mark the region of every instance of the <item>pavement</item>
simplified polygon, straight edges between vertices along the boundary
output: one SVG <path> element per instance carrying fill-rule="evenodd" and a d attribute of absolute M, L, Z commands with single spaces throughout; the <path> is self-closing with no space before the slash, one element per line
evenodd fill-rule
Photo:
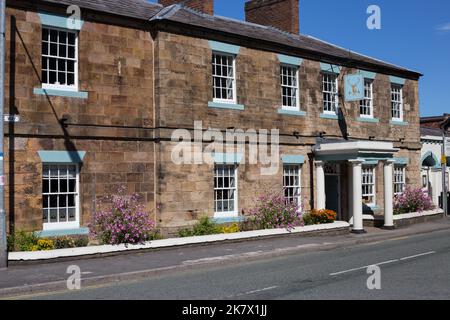
<path fill-rule="evenodd" d="M 359 280 L 367 279 L 367 275 L 358 268 L 379 262 L 394 260 L 390 265 L 393 279 L 403 279 L 409 277 L 400 267 L 405 261 L 418 263 L 422 259 L 433 259 L 434 265 L 444 268 L 438 270 L 431 264 L 425 265 L 434 283 L 437 279 L 447 286 L 449 282 L 445 275 L 450 275 L 447 240 L 450 235 L 450 220 L 443 219 L 391 231 L 372 228 L 367 228 L 368 233 L 363 235 L 321 236 L 312 237 L 298 236 L 288 236 L 235 243 L 227 243 L 162 250 L 91 259 L 85 259 L 35 265 L 14 266 L 0 272 L 0 297 L 70 299 L 108 298 L 113 299 L 215 299 L 249 297 L 244 294 L 250 292 L 258 298 L 275 298 L 330 297 L 341 292 L 337 283 L 347 286 L 350 299 L 355 279 L 345 280 L 352 271 L 330 276 L 334 272 L 356 269 Z M 67 292 L 68 266 L 79 266 L 82 276 L 81 291 Z M 441 298 L 450 297 L 445 290 L 436 290 L 434 296 Z M 320 284 L 326 291 L 316 291 L 314 284 Z M 434 252 L 423 257 L 419 254 Z M 433 275 L 429 270 L 440 271 Z M 418 255 L 418 260 L 408 257 Z M 310 289 L 297 291 L 298 287 Z M 410 275 L 418 275 L 413 269 Z M 390 292 L 395 296 L 395 287 Z M 161 288 L 154 291 L 147 288 Z M 191 289 L 180 290 L 184 286 Z M 233 283 L 233 289 L 227 288 Z"/>

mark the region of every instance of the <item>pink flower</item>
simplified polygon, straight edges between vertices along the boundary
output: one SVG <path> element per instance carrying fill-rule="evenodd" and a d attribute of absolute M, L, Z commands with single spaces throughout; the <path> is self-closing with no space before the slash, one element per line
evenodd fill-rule
<path fill-rule="evenodd" d="M 91 225 L 92 235 L 97 237 L 105 243 L 111 244 L 132 243 L 142 243 L 151 239 L 155 233 L 155 224 L 152 219 L 150 213 L 145 211 L 139 201 L 139 195 L 126 196 L 124 193 L 126 189 L 122 186 L 115 195 L 105 197 L 105 203 L 101 200 L 93 217 L 93 221 Z"/>

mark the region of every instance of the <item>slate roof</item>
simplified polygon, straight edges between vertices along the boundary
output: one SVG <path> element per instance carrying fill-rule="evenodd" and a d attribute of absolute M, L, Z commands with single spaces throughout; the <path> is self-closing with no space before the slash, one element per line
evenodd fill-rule
<path fill-rule="evenodd" d="M 401 67 L 354 52 L 326 42 L 310 36 L 292 34 L 275 28 L 219 16 L 213 16 L 201 13 L 189 8 L 178 5 L 173 5 L 166 8 L 151 18 L 151 21 L 159 21 L 163 20 L 176 22 L 184 24 L 223 32 L 250 38 L 274 43 L 278 45 L 289 46 L 293 48 L 315 53 L 318 55 L 324 55 L 340 59 L 359 62 L 400 72 L 409 73 L 413 76 L 422 76 L 419 72 L 411 70 Z"/>
<path fill-rule="evenodd" d="M 83 9 L 83 8 L 96 11 L 117 15 L 126 17 L 144 20 L 148 20 L 162 9 L 162 5 L 147 2 L 146 0 L 44 0 L 40 1 L 33 0 L 33 2 L 45 2 L 55 4 L 68 5 L 76 5 Z"/>
<path fill-rule="evenodd" d="M 320 40 L 310 36 L 291 34 L 275 28 L 219 16 L 211 16 L 177 4 L 166 7 L 143 0 L 31 0 L 35 2 L 42 2 L 67 5 L 77 5 L 81 8 L 132 18 L 144 20 L 157 23 L 161 21 L 178 23 L 188 26 L 217 31 L 233 36 L 242 37 L 279 46 L 291 48 L 295 51 L 300 51 L 321 59 L 330 60 L 337 59 L 342 63 L 353 64 L 357 67 L 366 67 L 366 69 L 380 69 L 389 74 L 400 74 L 416 79 L 423 75 L 418 72 L 411 70 L 363 55 Z"/>
<path fill-rule="evenodd" d="M 421 136 L 433 136 L 442 137 L 443 135 L 442 131 L 439 129 L 427 127 L 422 127 L 420 128 L 421 134 Z"/>

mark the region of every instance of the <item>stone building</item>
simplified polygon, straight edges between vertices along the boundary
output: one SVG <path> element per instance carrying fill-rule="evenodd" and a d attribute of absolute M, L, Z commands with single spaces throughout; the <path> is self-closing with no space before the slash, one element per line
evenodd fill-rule
<path fill-rule="evenodd" d="M 7 97 L 5 113 L 20 115 L 20 121 L 6 125 L 7 206 L 11 229 L 43 230 L 45 234 L 85 233 L 97 200 L 123 185 L 129 193 L 137 192 L 166 234 L 191 223 L 204 214 L 223 222 L 238 220 L 253 203 L 255 197 L 268 187 L 285 192 L 294 201 L 303 201 L 303 209 L 326 208 L 337 210 L 339 219 L 353 222 L 355 232 L 363 232 L 363 214 L 386 216 L 385 227 L 392 227 L 392 194 L 401 192 L 406 184 L 420 185 L 420 148 L 418 81 L 420 73 L 365 56 L 299 33 L 299 0 L 253 0 L 246 3 L 246 22 L 213 15 L 213 1 L 190 0 L 181 5 L 177 1 L 161 0 L 159 5 L 139 0 L 90 1 L 86 0 L 9 0 L 7 4 Z M 179 133 L 193 136 L 210 128 L 218 133 L 233 132 L 258 133 L 257 148 L 264 145 L 261 133 L 275 129 L 279 130 L 278 143 L 268 137 L 270 151 L 280 149 L 269 164 L 254 160 L 248 151 L 214 152 L 208 163 L 194 159 L 193 163 L 175 163 L 173 156 L 180 144 L 172 138 Z M 363 94 L 359 100 L 351 101 L 346 96 L 359 91 Z M 359 84 L 346 83 L 348 75 L 358 75 Z M 265 168 L 275 163 L 277 169 L 271 174 L 262 174 Z M 200 139 L 200 147 L 209 145 L 213 138 Z M 343 89 L 352 84 L 352 92 Z M 248 136 L 247 147 L 253 142 Z"/>
<path fill-rule="evenodd" d="M 436 206 L 442 206 L 442 199 L 441 199 L 443 187 L 442 165 L 441 164 L 443 144 L 443 133 L 440 127 L 446 119 L 450 119 L 450 114 L 444 114 L 443 116 L 427 117 L 422 117 L 420 121 L 421 125 L 421 139 L 422 143 L 421 162 L 422 187 L 426 189 L 433 200 Z M 450 183 L 449 179 L 450 171 L 450 157 L 447 157 L 447 165 L 446 178 L 447 190 L 450 190 Z"/>

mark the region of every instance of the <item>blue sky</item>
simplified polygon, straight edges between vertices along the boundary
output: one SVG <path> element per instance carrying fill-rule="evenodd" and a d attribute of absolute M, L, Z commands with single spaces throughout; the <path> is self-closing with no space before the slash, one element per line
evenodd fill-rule
<path fill-rule="evenodd" d="M 450 77 L 450 1 L 446 0 L 340 0 L 300 0 L 300 27 L 301 33 L 310 35 L 346 48 L 398 65 L 421 72 L 425 75 L 420 81 L 420 107 L 422 116 L 440 115 L 445 112 L 450 113 Z M 215 14 L 244 20 L 244 6 L 245 0 L 215 0 Z M 381 9 L 381 30 L 369 30 L 366 26 L 366 21 L 369 16 L 366 12 L 368 5 L 378 5 Z"/>

